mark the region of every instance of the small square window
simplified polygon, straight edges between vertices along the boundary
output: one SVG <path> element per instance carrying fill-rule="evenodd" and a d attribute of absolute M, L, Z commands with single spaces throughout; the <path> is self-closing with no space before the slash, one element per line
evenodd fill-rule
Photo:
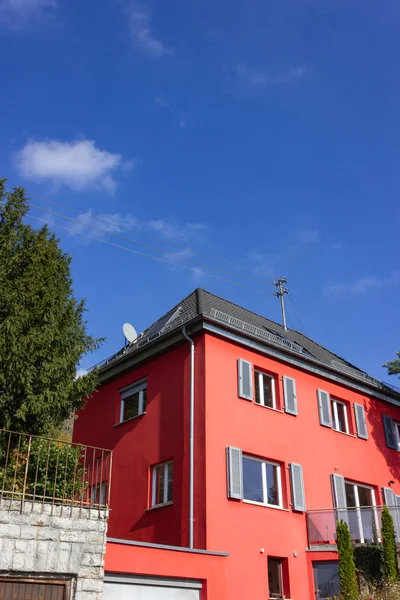
<path fill-rule="evenodd" d="M 268 576 L 269 594 L 269 598 L 274 599 L 284 599 L 283 590 L 282 563 L 282 559 L 268 557 Z"/>
<path fill-rule="evenodd" d="M 120 422 L 122 422 L 138 416 L 146 412 L 147 388 L 147 381 L 142 381 L 121 391 L 120 395 L 121 399 L 120 414 Z"/>
<path fill-rule="evenodd" d="M 332 406 L 333 422 L 333 428 L 338 431 L 345 433 L 349 433 L 348 417 L 347 412 L 347 407 L 345 403 L 335 399 L 331 399 Z"/>
<path fill-rule="evenodd" d="M 255 402 L 260 405 L 275 409 L 276 408 L 275 387 L 275 381 L 273 376 L 260 371 L 255 371 Z"/>
<path fill-rule="evenodd" d="M 157 465 L 152 468 L 152 507 L 160 506 L 172 503 L 173 499 L 173 461 Z"/>

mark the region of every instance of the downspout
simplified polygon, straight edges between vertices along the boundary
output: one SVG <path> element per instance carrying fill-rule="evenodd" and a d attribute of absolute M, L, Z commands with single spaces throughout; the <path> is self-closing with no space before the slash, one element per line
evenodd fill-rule
<path fill-rule="evenodd" d="M 195 356 L 195 348 L 194 341 L 187 335 L 185 326 L 183 326 L 182 331 L 183 336 L 188 340 L 191 345 L 190 360 L 190 431 L 189 454 L 190 455 L 189 462 L 189 548 L 194 549 L 194 399 L 195 401 L 194 392 L 194 384 L 195 366 L 194 362 Z"/>

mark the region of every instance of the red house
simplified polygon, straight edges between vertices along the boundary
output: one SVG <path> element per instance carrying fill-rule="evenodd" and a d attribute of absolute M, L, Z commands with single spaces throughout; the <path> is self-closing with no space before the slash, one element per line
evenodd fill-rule
<path fill-rule="evenodd" d="M 224 600 L 283 598 L 305 600 L 329 598 L 339 591 L 335 530 L 336 520 L 345 519 L 355 543 L 365 543 L 380 535 L 381 505 L 389 505 L 400 537 L 400 391 L 378 381 L 305 336 L 198 288 L 151 326 L 138 338 L 104 363 L 100 369 L 100 388 L 79 414 L 74 430 L 74 441 L 113 449 L 113 468 L 107 553 L 105 598 L 138 598 Z"/>

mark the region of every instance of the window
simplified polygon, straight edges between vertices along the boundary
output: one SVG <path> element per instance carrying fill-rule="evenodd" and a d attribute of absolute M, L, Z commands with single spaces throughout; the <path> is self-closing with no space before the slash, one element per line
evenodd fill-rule
<path fill-rule="evenodd" d="M 395 436 L 397 445 L 397 448 L 400 452 L 400 423 L 396 422 L 393 422 Z"/>
<path fill-rule="evenodd" d="M 332 475 L 334 498 L 334 503 L 336 510 L 336 521 L 344 520 L 348 525 L 352 541 L 356 543 L 372 542 L 375 530 L 379 534 L 379 523 L 376 506 L 374 489 L 372 487 L 346 480 L 339 474 Z"/>
<path fill-rule="evenodd" d="M 173 499 L 173 461 L 154 466 L 152 469 L 152 507 L 160 506 L 172 503 Z"/>
<path fill-rule="evenodd" d="M 375 505 L 375 497 L 373 488 L 351 482 L 346 480 L 345 484 L 346 504 L 348 509 L 356 509 L 347 511 L 348 524 L 353 540 L 357 543 L 372 542 L 374 535 L 374 528 L 378 533 L 378 523 Z"/>
<path fill-rule="evenodd" d="M 280 599 L 284 598 L 283 591 L 282 568 L 282 560 L 280 559 L 268 557 L 268 574 L 269 594 L 269 598 L 276 598 Z"/>
<path fill-rule="evenodd" d="M 382 415 L 383 422 L 386 441 L 387 447 L 400 451 L 400 423 L 396 421 L 387 415 Z"/>
<path fill-rule="evenodd" d="M 274 377 L 265 373 L 259 371 L 255 371 L 255 402 L 260 405 L 275 409 L 276 408 L 275 389 L 275 384 Z"/>
<path fill-rule="evenodd" d="M 282 507 L 281 481 L 280 466 L 279 464 L 269 462 L 243 455 L 243 499 L 252 502 L 263 504 L 269 506 Z"/>
<path fill-rule="evenodd" d="M 91 486 L 91 503 L 94 504 L 106 505 L 106 501 L 107 485 L 105 482 Z"/>
<path fill-rule="evenodd" d="M 345 433 L 349 433 L 348 419 L 347 414 L 347 407 L 345 403 L 335 399 L 331 398 L 333 421 L 333 428 L 337 431 L 343 432 Z"/>
<path fill-rule="evenodd" d="M 120 422 L 136 417 L 146 412 L 147 386 L 147 381 L 141 381 L 128 388 L 126 388 L 120 392 L 121 401 L 120 412 Z"/>

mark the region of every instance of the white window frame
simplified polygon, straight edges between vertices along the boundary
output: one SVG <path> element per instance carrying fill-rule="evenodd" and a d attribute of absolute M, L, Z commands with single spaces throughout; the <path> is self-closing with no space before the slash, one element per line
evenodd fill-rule
<path fill-rule="evenodd" d="M 144 405 L 144 394 L 143 392 L 147 390 L 147 379 L 138 382 L 120 390 L 120 418 L 119 422 L 122 423 L 131 419 L 139 416 L 145 414 Z M 124 418 L 125 401 L 138 392 L 139 392 L 139 397 L 138 414 L 125 420 Z"/>
<path fill-rule="evenodd" d="M 276 400 L 275 379 L 274 375 L 267 373 L 257 369 L 253 372 L 255 373 L 255 382 L 254 401 L 256 405 L 276 410 Z M 272 407 L 268 406 L 265 402 L 264 393 L 264 389 L 262 379 L 264 376 L 268 377 L 271 381 L 272 403 Z M 256 402 L 257 394 L 256 390 L 257 388 L 257 383 L 259 389 L 260 399 L 260 403 Z"/>
<path fill-rule="evenodd" d="M 335 398 L 331 397 L 332 415 L 333 419 L 332 420 L 332 425 L 334 430 L 343 433 L 349 434 L 349 427 L 347 409 L 347 405 L 346 403 Z M 342 405 L 344 407 L 345 427 L 345 431 L 343 431 L 339 428 L 338 405 Z"/>
<path fill-rule="evenodd" d="M 258 458 L 247 454 L 242 454 L 242 470 L 243 468 L 243 459 L 249 459 L 258 462 L 262 464 L 261 470 L 262 478 L 262 484 L 263 498 L 268 498 L 266 467 L 267 464 L 271 465 L 277 468 L 278 499 L 278 504 L 270 504 L 266 502 L 259 502 L 243 498 L 243 502 L 246 503 L 269 507 L 270 508 L 276 508 L 283 509 L 282 500 L 282 493 L 281 470 L 281 465 L 275 462 L 263 459 Z M 243 495 L 244 497 L 244 486 L 243 488 Z"/>
<path fill-rule="evenodd" d="M 392 422 L 394 431 L 394 435 L 396 440 L 397 445 L 397 449 L 400 453 L 400 423 L 394 420 Z"/>
<path fill-rule="evenodd" d="M 173 464 L 173 461 L 171 460 L 152 466 L 152 479 L 151 502 L 151 507 L 154 508 L 158 507 L 172 504 L 174 500 L 168 500 L 168 488 L 169 470 L 169 466 Z M 165 466 L 164 473 L 164 498 L 162 503 L 156 504 L 156 490 L 157 470 Z"/>
<path fill-rule="evenodd" d="M 370 486 L 353 482 L 353 481 L 345 479 L 344 483 L 353 486 L 354 495 L 356 507 L 347 507 L 347 511 L 356 511 L 359 531 L 360 537 L 360 543 L 365 543 L 362 519 L 361 509 L 366 507 L 361 507 L 360 504 L 359 497 L 358 488 L 362 488 L 366 489 L 370 491 L 371 500 L 371 504 L 370 508 L 372 508 L 374 512 L 374 520 L 379 542 L 381 541 L 380 534 L 380 529 L 377 511 L 376 508 L 376 502 L 374 488 Z M 346 504 L 347 506 L 347 499 Z"/>

